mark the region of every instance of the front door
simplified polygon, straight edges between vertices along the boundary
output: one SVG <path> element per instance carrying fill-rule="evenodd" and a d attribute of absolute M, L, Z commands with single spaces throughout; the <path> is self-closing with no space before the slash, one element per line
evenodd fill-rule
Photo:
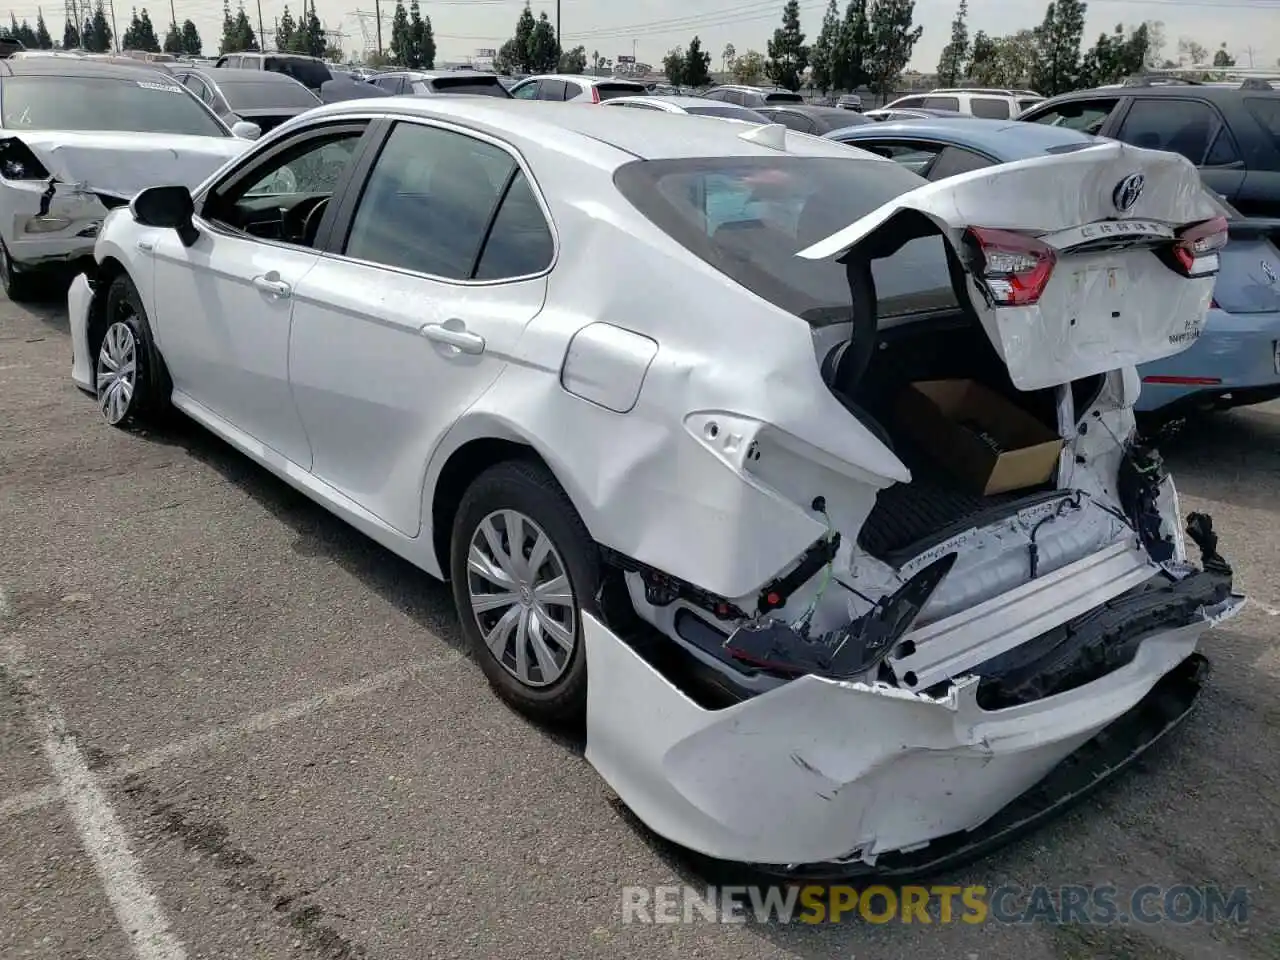
<path fill-rule="evenodd" d="M 423 482 L 430 455 L 456 420 L 496 379 L 513 356 L 527 324 L 541 310 L 554 251 L 553 236 L 532 184 L 511 153 L 496 144 L 422 122 L 402 121 L 392 126 L 361 193 L 354 183 L 347 192 L 359 202 L 345 203 L 329 243 L 333 253 L 302 279 L 296 291 L 289 360 L 292 391 L 314 451 L 314 474 L 408 537 L 420 533 Z"/>
<path fill-rule="evenodd" d="M 196 222 L 199 237 L 188 248 L 171 229 L 154 235 L 156 328 L 175 390 L 224 419 L 270 450 L 307 469 L 311 464 L 311 450 L 287 383 L 289 330 L 299 285 L 320 259 L 314 246 L 330 195 L 352 157 L 365 125 L 349 123 L 282 142 L 281 147 L 234 173 L 210 193 Z"/>

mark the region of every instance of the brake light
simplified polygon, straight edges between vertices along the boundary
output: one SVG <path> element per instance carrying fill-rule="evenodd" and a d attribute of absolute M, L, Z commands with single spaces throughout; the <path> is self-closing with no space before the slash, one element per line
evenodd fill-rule
<path fill-rule="evenodd" d="M 1210 309 L 1221 309 L 1219 304 L 1215 298 L 1211 300 Z"/>
<path fill-rule="evenodd" d="M 1187 227 L 1178 232 L 1172 251 L 1175 268 L 1179 273 L 1191 278 L 1210 276 L 1218 272 L 1219 264 L 1217 252 L 1226 245 L 1228 238 L 1228 222 L 1224 216 L 1219 216 Z"/>
<path fill-rule="evenodd" d="M 598 104 L 602 103 L 598 87 L 594 85 L 591 87 L 592 103 L 594 104 Z"/>
<path fill-rule="evenodd" d="M 965 231 L 975 272 L 994 303 L 1001 306 L 1025 306 L 1037 303 L 1049 281 L 1056 263 L 1056 253 L 1051 247 L 1034 237 L 1011 231 L 989 228 L 971 227 Z"/>

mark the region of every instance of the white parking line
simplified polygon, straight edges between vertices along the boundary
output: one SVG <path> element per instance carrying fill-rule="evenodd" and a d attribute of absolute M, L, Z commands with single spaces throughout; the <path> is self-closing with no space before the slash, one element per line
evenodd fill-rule
<path fill-rule="evenodd" d="M 324 708 L 357 700 L 370 694 L 389 688 L 423 673 L 453 665 L 466 658 L 460 653 L 452 653 L 443 657 L 415 662 L 375 674 L 336 688 L 243 718 L 230 724 L 159 747 L 132 759 L 123 759 L 98 772 L 100 779 L 113 781 L 154 769 L 167 762 L 210 749 L 238 737 L 267 731 L 279 725 L 299 720 Z M 40 788 L 17 794 L 0 801 L 0 820 L 56 802 L 62 796 L 56 788 Z"/>
<path fill-rule="evenodd" d="M 25 670 L 22 647 L 14 642 L 0 636 L 0 663 L 22 680 L 29 694 L 25 699 L 25 713 L 36 730 L 83 847 L 94 866 L 119 923 L 138 960 L 185 960 L 187 953 L 171 931 L 166 917 L 143 877 L 119 821 L 56 709 L 41 696 Z"/>

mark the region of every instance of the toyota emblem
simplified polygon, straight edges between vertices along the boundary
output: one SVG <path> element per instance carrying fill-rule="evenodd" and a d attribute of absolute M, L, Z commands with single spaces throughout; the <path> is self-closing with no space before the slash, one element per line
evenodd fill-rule
<path fill-rule="evenodd" d="M 1133 173 L 1119 182 L 1114 189 L 1112 196 L 1115 207 L 1121 212 L 1126 212 L 1133 207 L 1141 196 L 1145 186 L 1145 176 L 1140 173 Z"/>
<path fill-rule="evenodd" d="M 1260 263 L 1263 274 L 1271 285 L 1276 285 L 1278 280 L 1276 272 L 1266 260 L 1262 260 Z"/>

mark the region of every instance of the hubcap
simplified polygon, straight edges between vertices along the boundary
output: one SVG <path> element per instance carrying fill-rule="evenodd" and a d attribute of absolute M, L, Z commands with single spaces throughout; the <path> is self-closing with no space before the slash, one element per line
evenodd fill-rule
<path fill-rule="evenodd" d="M 98 356 L 96 386 L 99 405 L 104 418 L 112 425 L 119 423 L 128 411 L 136 384 L 137 366 L 137 351 L 136 340 L 130 327 L 125 322 L 115 322 L 107 330 Z"/>
<path fill-rule="evenodd" d="M 576 640 L 576 606 L 565 564 L 549 537 L 533 520 L 514 510 L 503 510 L 489 514 L 479 524 L 470 543 L 468 558 L 468 591 L 474 617 L 489 650 L 500 664 L 522 683 L 531 687 L 543 687 L 560 678 L 569 662 Z"/>

